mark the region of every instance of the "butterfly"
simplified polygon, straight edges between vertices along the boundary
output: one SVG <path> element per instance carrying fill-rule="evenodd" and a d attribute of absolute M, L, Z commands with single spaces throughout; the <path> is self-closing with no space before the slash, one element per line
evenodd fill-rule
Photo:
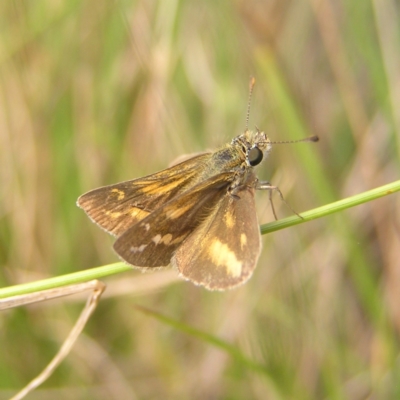
<path fill-rule="evenodd" d="M 183 278 L 211 290 L 226 290 L 242 284 L 250 278 L 256 266 L 261 250 L 261 239 L 255 204 L 255 190 L 280 190 L 268 182 L 258 181 L 253 168 L 260 164 L 271 150 L 271 142 L 265 133 L 258 130 L 252 131 L 247 129 L 229 143 L 213 152 L 207 152 L 195 155 L 169 168 L 144 177 L 92 190 L 79 197 L 77 205 L 85 211 L 92 221 L 117 238 L 113 248 L 122 260 L 133 266 L 141 268 L 156 268 L 171 265 L 177 268 Z M 250 98 L 254 81 L 250 85 Z"/>

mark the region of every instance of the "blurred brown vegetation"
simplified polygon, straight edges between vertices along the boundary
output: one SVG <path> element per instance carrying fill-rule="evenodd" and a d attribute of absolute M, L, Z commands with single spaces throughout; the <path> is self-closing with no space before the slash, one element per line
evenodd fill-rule
<path fill-rule="evenodd" d="M 335 1 L 300 0 L 200 1 L 7 1 L 0 2 L 0 277 L 1 287 L 69 273 L 117 261 L 112 249 L 113 239 L 94 225 L 74 204 L 78 196 L 89 189 L 148 174 L 167 166 L 176 156 L 219 146 L 244 130 L 249 75 L 257 77 L 250 120 L 274 140 L 296 139 L 317 133 L 320 143 L 277 146 L 258 170 L 259 176 L 279 186 L 288 202 L 299 212 L 399 179 L 400 85 L 400 6 L 395 0 Z M 263 237 L 264 250 L 252 280 L 237 290 L 216 294 L 181 281 L 171 284 L 170 275 L 141 275 L 138 271 L 105 280 L 111 297 L 105 297 L 69 357 L 30 399 L 149 399 L 153 398 L 194 399 L 392 399 L 400 397 L 399 295 L 400 291 L 399 200 L 396 194 L 345 212 Z M 0 320 L 0 398 L 7 398 L 37 374 L 53 356 L 75 320 L 83 303 L 66 299 L 4 312 Z M 181 332 L 133 309 L 138 303 L 231 343 L 243 354 L 266 367 L 257 373 L 205 341 Z M 266 192 L 257 194 L 260 224 L 272 219 Z M 276 199 L 279 216 L 291 215 L 287 207 Z M 148 289 L 149 279 L 158 279 L 158 290 Z"/>

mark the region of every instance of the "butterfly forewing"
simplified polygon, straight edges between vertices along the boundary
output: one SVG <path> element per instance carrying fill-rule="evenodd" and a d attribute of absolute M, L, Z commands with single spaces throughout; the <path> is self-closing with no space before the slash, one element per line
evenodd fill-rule
<path fill-rule="evenodd" d="M 192 186 L 199 171 L 199 166 L 210 158 L 210 153 L 204 153 L 186 160 L 169 168 L 145 177 L 95 189 L 79 197 L 77 204 L 87 213 L 90 218 L 102 228 L 113 235 L 119 236 L 131 227 L 148 216 L 152 212 L 171 200 Z"/>
<path fill-rule="evenodd" d="M 242 284 L 249 279 L 256 265 L 261 249 L 261 241 L 255 206 L 253 185 L 246 185 L 241 187 L 235 196 L 227 195 L 222 197 L 212 213 L 184 242 L 175 253 L 172 262 L 178 269 L 184 278 L 212 290 L 225 290 Z"/>
<path fill-rule="evenodd" d="M 117 239 L 114 245 L 114 249 L 123 260 L 135 266 L 150 267 L 159 267 L 169 265 L 174 252 L 195 229 L 204 222 L 220 202 L 222 198 L 229 197 L 228 188 L 232 181 L 234 174 L 228 172 L 219 174 L 212 177 L 158 208 L 141 221 L 131 227 Z"/>

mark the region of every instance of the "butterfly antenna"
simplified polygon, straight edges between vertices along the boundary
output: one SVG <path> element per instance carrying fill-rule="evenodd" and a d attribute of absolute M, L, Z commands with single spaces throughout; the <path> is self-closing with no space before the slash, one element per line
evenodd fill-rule
<path fill-rule="evenodd" d="M 319 137 L 316 135 L 314 135 L 312 136 L 296 140 L 280 141 L 271 141 L 270 144 L 289 144 L 303 142 L 317 142 L 319 141 Z"/>
<path fill-rule="evenodd" d="M 250 78 L 249 89 L 249 93 L 247 109 L 246 118 L 246 132 L 248 129 L 249 121 L 251 102 L 253 90 L 255 83 L 255 78 L 253 77 Z"/>

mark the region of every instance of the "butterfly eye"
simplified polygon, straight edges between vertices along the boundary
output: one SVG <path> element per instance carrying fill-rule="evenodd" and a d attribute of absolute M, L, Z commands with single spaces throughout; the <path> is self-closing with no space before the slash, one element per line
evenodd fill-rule
<path fill-rule="evenodd" d="M 262 162 L 263 156 L 263 152 L 257 147 L 253 147 L 255 148 L 250 149 L 248 153 L 248 157 L 249 163 L 251 166 L 255 166 Z"/>

